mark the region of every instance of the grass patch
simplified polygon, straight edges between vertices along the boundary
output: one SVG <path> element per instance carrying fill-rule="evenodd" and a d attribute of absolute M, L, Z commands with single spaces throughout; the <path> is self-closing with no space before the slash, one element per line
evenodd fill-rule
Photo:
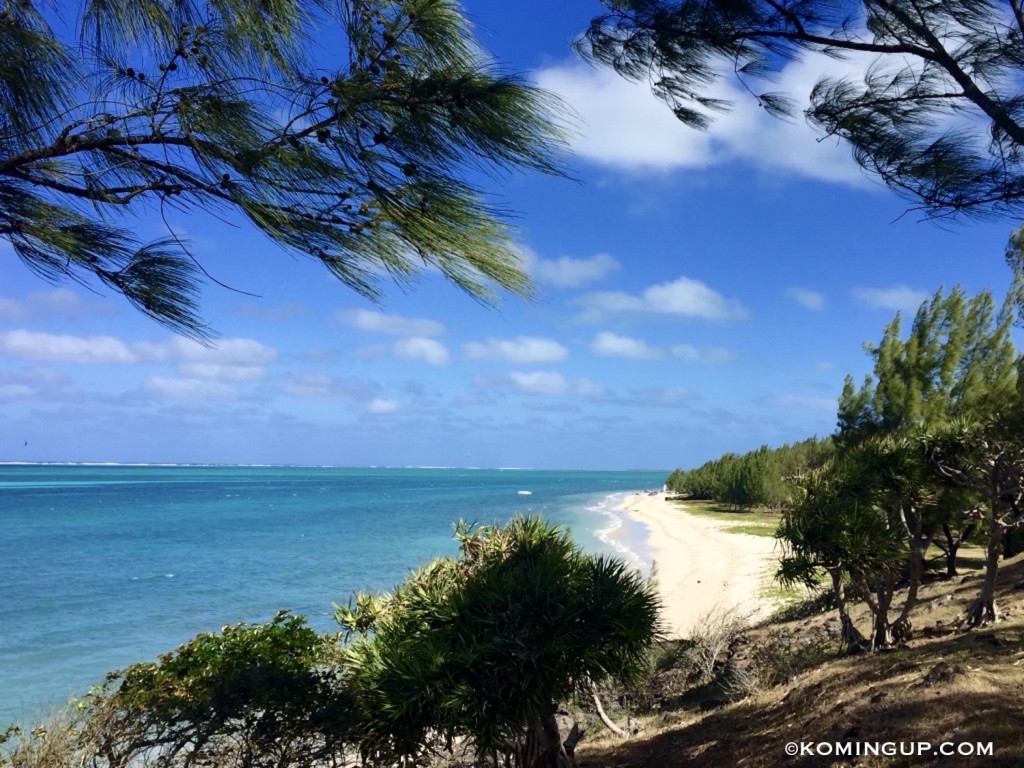
<path fill-rule="evenodd" d="M 712 501 L 687 501 L 683 502 L 675 502 L 680 510 L 690 514 L 727 523 L 729 532 L 768 537 L 774 537 L 780 521 L 780 515 L 761 508 L 747 509 L 740 509 Z"/>

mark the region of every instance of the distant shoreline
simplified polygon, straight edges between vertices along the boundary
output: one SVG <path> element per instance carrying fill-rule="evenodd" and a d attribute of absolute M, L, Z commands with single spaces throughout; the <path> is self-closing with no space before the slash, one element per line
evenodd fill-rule
<path fill-rule="evenodd" d="M 89 467 L 218 468 L 323 469 L 386 470 L 492 471 L 505 472 L 552 472 L 563 473 L 570 472 L 607 474 L 612 473 L 632 474 L 639 473 L 664 473 L 666 477 L 670 471 L 658 469 L 583 469 L 511 467 L 408 465 L 308 464 L 189 462 L 113 462 L 91 461 L 34 461 L 0 460 L 0 466 Z"/>
<path fill-rule="evenodd" d="M 727 525 L 714 520 L 686 513 L 684 508 L 671 503 L 664 492 L 631 494 L 624 499 L 619 510 L 630 519 L 646 526 L 648 533 L 647 542 L 654 560 L 655 577 L 663 605 L 664 630 L 669 638 L 686 638 L 710 615 L 732 612 L 751 621 L 769 615 L 777 602 L 762 595 L 777 565 L 776 542 L 771 538 L 728 532 Z"/>

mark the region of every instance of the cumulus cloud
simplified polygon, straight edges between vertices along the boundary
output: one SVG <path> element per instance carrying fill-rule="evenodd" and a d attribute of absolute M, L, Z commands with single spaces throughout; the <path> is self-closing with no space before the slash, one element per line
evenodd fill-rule
<path fill-rule="evenodd" d="M 276 360 L 277 354 L 275 349 L 252 339 L 234 338 L 219 340 L 207 347 L 194 341 L 178 337 L 171 340 L 167 346 L 169 354 L 173 357 L 189 361 L 217 363 L 224 365 L 237 365 L 266 364 Z"/>
<path fill-rule="evenodd" d="M 233 382 L 242 382 L 259 380 L 266 377 L 265 366 L 277 360 L 277 349 L 252 339 L 240 338 L 221 339 L 208 347 L 191 340 L 177 337 L 161 343 L 146 342 L 133 344 L 131 348 L 138 361 L 165 361 L 177 363 L 177 373 L 187 378 Z"/>
<path fill-rule="evenodd" d="M 588 258 L 573 258 L 565 256 L 553 260 L 535 259 L 529 262 L 528 269 L 537 279 L 546 284 L 561 288 L 574 288 L 599 281 L 605 277 L 621 268 L 619 262 L 607 253 L 600 253 Z"/>
<path fill-rule="evenodd" d="M 490 338 L 483 342 L 471 342 L 463 345 L 463 352 L 467 358 L 480 360 L 491 359 L 503 360 L 518 364 L 526 364 L 558 362 L 568 358 L 568 350 L 558 342 L 550 339 L 521 336 L 510 340 Z"/>
<path fill-rule="evenodd" d="M 161 377 L 150 377 L 143 383 L 143 389 L 149 394 L 172 399 L 201 401 L 218 400 L 228 400 L 236 398 L 239 393 L 238 388 L 219 382 L 185 378 L 179 379 L 173 379 Z"/>
<path fill-rule="evenodd" d="M 569 387 L 567 380 L 560 373 L 554 372 L 537 371 L 533 372 L 511 372 L 509 377 L 515 388 L 524 393 L 552 395 L 563 394 L 568 391 Z"/>
<path fill-rule="evenodd" d="M 355 310 L 343 313 L 341 319 L 346 325 L 361 330 L 400 336 L 409 336 L 430 337 L 442 335 L 445 329 L 442 323 L 424 318 L 407 317 L 368 310 Z"/>
<path fill-rule="evenodd" d="M 394 352 L 397 357 L 404 360 L 421 360 L 436 366 L 447 365 L 450 361 L 450 355 L 448 349 L 442 344 L 434 339 L 418 337 L 397 340 L 394 346 Z"/>
<path fill-rule="evenodd" d="M 824 296 L 820 293 L 805 288 L 797 287 L 790 287 L 786 292 L 787 296 L 805 308 L 817 311 L 824 309 L 825 300 Z"/>
<path fill-rule="evenodd" d="M 178 371 L 184 376 L 192 378 L 237 382 L 257 381 L 266 377 L 266 370 L 263 366 L 253 365 L 236 365 L 212 363 L 197 363 L 184 364 L 178 367 Z"/>
<path fill-rule="evenodd" d="M 548 371 L 532 371 L 528 372 L 514 371 L 503 377 L 497 378 L 478 377 L 477 383 L 491 392 L 495 387 L 510 388 L 522 394 L 534 396 L 565 396 L 599 398 L 607 394 L 603 385 L 586 378 L 568 379 L 560 373 Z"/>
<path fill-rule="evenodd" d="M 750 314 L 737 300 L 727 299 L 704 283 L 684 276 L 670 282 L 651 286 L 638 295 L 621 292 L 594 292 L 581 298 L 579 302 L 593 313 L 645 312 L 675 315 L 714 320 L 742 319 Z"/>
<path fill-rule="evenodd" d="M 931 296 L 928 292 L 917 290 L 902 284 L 886 288 L 872 288 L 862 287 L 853 289 L 853 295 L 859 300 L 873 309 L 882 309 L 892 311 L 900 311 L 911 314 L 915 313 L 922 303 L 928 300 Z"/>
<path fill-rule="evenodd" d="M 662 358 L 664 354 L 662 350 L 652 347 L 642 340 L 609 332 L 602 332 L 597 335 L 591 345 L 591 349 L 596 355 L 649 360 Z"/>
<path fill-rule="evenodd" d="M 80 337 L 69 335 L 60 335 L 18 329 L 0 333 L 0 353 L 16 358 L 41 361 L 83 363 L 135 363 L 139 357 L 122 341 L 110 336 L 96 336 Z"/>
<path fill-rule="evenodd" d="M 630 83 L 606 67 L 594 68 L 576 62 L 543 68 L 534 75 L 539 85 L 558 94 L 574 108 L 583 123 L 572 145 L 576 155 L 614 169 L 638 172 L 665 172 L 683 168 L 702 169 L 738 160 L 749 162 L 762 169 L 859 186 L 868 184 L 845 144 L 817 140 L 819 136 L 803 119 L 778 120 L 759 107 L 755 99 L 732 79 L 725 79 L 711 86 L 707 94 L 732 103 L 732 111 L 716 115 L 709 131 L 694 130 L 681 124 L 666 105 L 653 96 L 647 83 Z M 802 110 L 813 87 L 823 72 L 836 76 L 863 72 L 864 62 L 852 57 L 839 63 L 810 55 L 785 67 L 774 90 L 787 92 L 797 99 Z"/>

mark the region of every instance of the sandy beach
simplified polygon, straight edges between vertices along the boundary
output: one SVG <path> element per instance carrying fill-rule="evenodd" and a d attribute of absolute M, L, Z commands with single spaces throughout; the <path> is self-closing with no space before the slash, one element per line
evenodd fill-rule
<path fill-rule="evenodd" d="M 775 538 L 727 532 L 728 524 L 704 517 L 685 513 L 685 505 L 667 501 L 665 493 L 628 495 L 619 510 L 630 518 L 645 525 L 649 532 L 647 542 L 654 558 L 658 587 L 663 603 L 663 618 L 668 637 L 687 637 L 694 626 L 711 613 L 733 611 L 752 620 L 768 614 L 774 606 L 774 602 L 761 596 L 777 567 L 778 556 Z"/>

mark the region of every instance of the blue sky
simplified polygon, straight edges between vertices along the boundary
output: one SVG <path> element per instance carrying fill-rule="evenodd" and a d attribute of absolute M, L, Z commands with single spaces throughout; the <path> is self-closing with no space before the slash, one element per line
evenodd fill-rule
<path fill-rule="evenodd" d="M 771 119 L 731 83 L 718 86 L 737 106 L 703 134 L 684 128 L 646 90 L 574 60 L 567 43 L 601 7 L 586 1 L 498 3 L 470 0 L 465 6 L 484 44 L 503 65 L 560 94 L 576 111 L 569 180 L 529 174 L 487 181 L 494 202 L 513 211 L 523 257 L 539 289 L 532 303 L 507 296 L 495 310 L 478 304 L 433 275 L 409 289 L 388 287 L 383 307 L 358 298 L 313 264 L 284 254 L 253 232 L 198 215 L 180 223 L 213 276 L 250 296 L 210 285 L 203 294 L 204 317 L 221 335 L 213 350 L 173 336 L 109 294 L 41 282 L 0 244 L 0 461 L 186 462 L 623 469 L 691 467 L 720 454 L 832 433 L 836 400 L 847 372 L 860 379 L 871 367 L 862 342 L 876 340 L 897 309 L 909 313 L 941 286 L 1004 294 L 1011 277 L 1001 255 L 1014 221 L 931 224 L 857 168 L 845 147 L 821 140 L 800 120 L 788 123 Z M 824 66 L 856 68 L 810 59 L 787 68 L 780 87 L 805 97 Z M 160 235 L 142 220 L 139 235 Z"/>

